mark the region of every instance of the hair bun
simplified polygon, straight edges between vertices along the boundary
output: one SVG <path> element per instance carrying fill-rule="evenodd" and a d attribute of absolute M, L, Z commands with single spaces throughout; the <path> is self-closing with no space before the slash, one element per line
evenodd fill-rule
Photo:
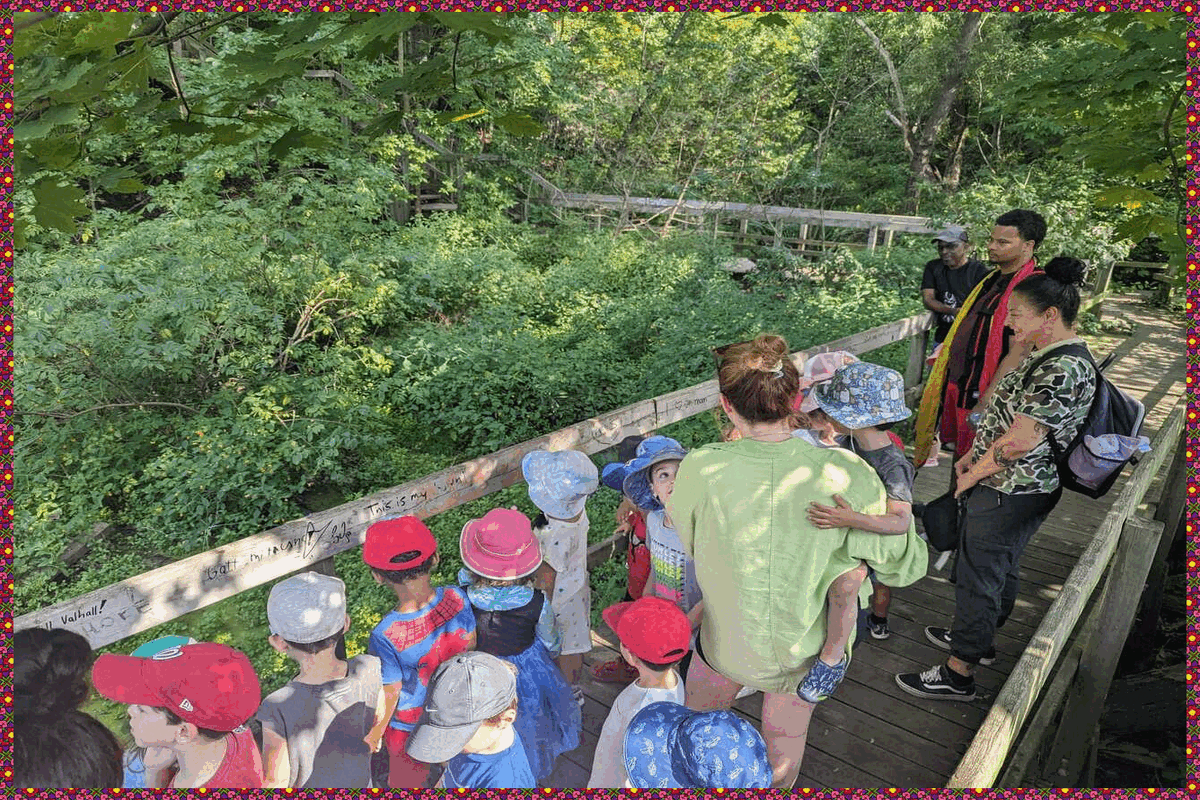
<path fill-rule="evenodd" d="M 776 335 L 767 334 L 758 337 L 752 341 L 752 351 L 756 357 L 757 362 L 756 367 L 759 371 L 770 373 L 778 373 L 782 371 L 784 361 L 788 354 L 788 347 L 786 342 L 783 338 Z"/>
<path fill-rule="evenodd" d="M 1048 262 L 1044 268 L 1045 274 L 1052 279 L 1061 284 L 1082 287 L 1088 270 L 1088 264 L 1080 259 L 1068 256 L 1056 256 Z"/>

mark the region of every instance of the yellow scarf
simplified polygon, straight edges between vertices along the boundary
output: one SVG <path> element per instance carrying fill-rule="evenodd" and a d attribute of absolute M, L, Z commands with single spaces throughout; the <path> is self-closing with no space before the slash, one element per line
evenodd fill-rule
<path fill-rule="evenodd" d="M 926 381 L 917 416 L 913 462 L 918 466 L 923 465 L 929 456 L 940 419 L 940 414 L 952 342 L 969 309 L 975 301 L 987 279 L 978 282 L 963 304 L 943 341 L 942 347 Z"/>

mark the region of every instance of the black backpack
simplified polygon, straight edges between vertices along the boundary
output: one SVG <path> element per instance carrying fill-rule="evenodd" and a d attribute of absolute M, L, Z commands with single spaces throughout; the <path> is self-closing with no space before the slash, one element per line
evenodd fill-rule
<path fill-rule="evenodd" d="M 1022 386 L 1027 387 L 1034 372 L 1047 359 L 1063 355 L 1075 355 L 1086 359 L 1096 371 L 1097 383 L 1096 391 L 1088 413 L 1078 433 L 1065 448 L 1060 446 L 1051 431 L 1048 438 L 1062 487 L 1098 499 L 1106 494 L 1116 481 L 1126 463 L 1137 461 L 1135 457 L 1117 460 L 1095 454 L 1088 449 L 1084 440 L 1085 436 L 1097 437 L 1112 433 L 1134 438 L 1138 437 L 1145 414 L 1144 405 L 1104 377 L 1102 370 L 1109 362 L 1098 367 L 1084 344 L 1068 344 L 1054 349 L 1031 364 Z"/>

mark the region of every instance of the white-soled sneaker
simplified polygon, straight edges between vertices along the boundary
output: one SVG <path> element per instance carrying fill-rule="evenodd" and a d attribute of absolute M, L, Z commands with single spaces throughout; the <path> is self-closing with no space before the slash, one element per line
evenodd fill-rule
<path fill-rule="evenodd" d="M 904 673 L 895 675 L 895 679 L 899 687 L 909 694 L 926 699 L 969 701 L 974 700 L 976 695 L 975 683 L 972 677 L 964 683 L 957 684 L 949 677 L 949 670 L 943 665 L 936 665 L 921 673 Z"/>

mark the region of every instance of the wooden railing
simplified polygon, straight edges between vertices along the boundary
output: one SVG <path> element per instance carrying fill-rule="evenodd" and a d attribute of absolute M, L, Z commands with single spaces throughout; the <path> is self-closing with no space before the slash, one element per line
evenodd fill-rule
<path fill-rule="evenodd" d="M 83 634 L 94 648 L 107 645 L 322 561 L 338 553 L 361 546 L 369 524 L 388 515 L 415 514 L 423 519 L 522 481 L 521 460 L 526 453 L 541 448 L 555 449 L 574 448 L 590 454 L 612 447 L 625 436 L 647 432 L 718 407 L 717 381 L 713 380 L 633 404 L 534 439 L 276 527 L 266 531 L 129 578 L 72 599 L 15 618 L 14 629 L 45 627 L 67 628 Z M 920 381 L 930 314 L 919 314 L 792 354 L 797 363 L 816 353 L 839 349 L 862 354 L 899 341 L 910 340 L 909 382 Z"/>
<path fill-rule="evenodd" d="M 564 192 L 557 190 L 547 193 L 546 200 L 551 206 L 594 212 L 598 226 L 604 212 L 615 212 L 628 224 L 634 215 L 647 216 L 646 222 L 662 219 L 663 228 L 677 221 L 685 221 L 689 226 L 711 232 L 713 237 L 735 238 L 739 244 L 752 243 L 777 247 L 790 246 L 802 252 L 818 253 L 830 247 L 864 248 L 873 251 L 878 244 L 890 246 L 896 233 L 933 234 L 941 229 L 932 219 L 922 217 L 851 212 L 715 201 L 620 196 Z M 866 232 L 863 241 L 831 241 L 824 236 L 825 229 L 846 229 Z M 750 223 L 758 223 L 765 231 L 750 231 Z M 736 229 L 730 229 L 729 221 L 736 223 Z M 820 230 L 821 236 L 809 235 Z"/>
<path fill-rule="evenodd" d="M 1023 785 L 1029 763 L 1042 747 L 1044 734 L 1054 734 L 1049 767 L 1058 785 L 1073 786 L 1087 755 L 1113 673 L 1164 529 L 1164 520 L 1146 520 L 1134 514 L 1154 479 L 1177 451 L 1182 431 L 1185 403 L 1179 401 L 1152 443 L 1152 449 L 1135 468 L 1062 587 L 998 695 L 947 785 L 952 788 L 982 788 L 994 786 L 1011 752 L 1013 756 L 1003 785 Z M 1051 675 L 1098 584 L 1107 575 L 1105 587 L 1077 641 L 1052 682 Z M 1051 683 L 1029 728 L 1030 735 L 1016 747 L 1019 735 L 1047 682 Z M 1165 491 L 1182 491 L 1181 458 L 1174 458 L 1177 487 L 1167 483 Z M 1062 721 L 1051 730 L 1051 723 L 1061 707 Z M 1173 504 L 1175 515 L 1182 514 L 1182 502 Z"/>

